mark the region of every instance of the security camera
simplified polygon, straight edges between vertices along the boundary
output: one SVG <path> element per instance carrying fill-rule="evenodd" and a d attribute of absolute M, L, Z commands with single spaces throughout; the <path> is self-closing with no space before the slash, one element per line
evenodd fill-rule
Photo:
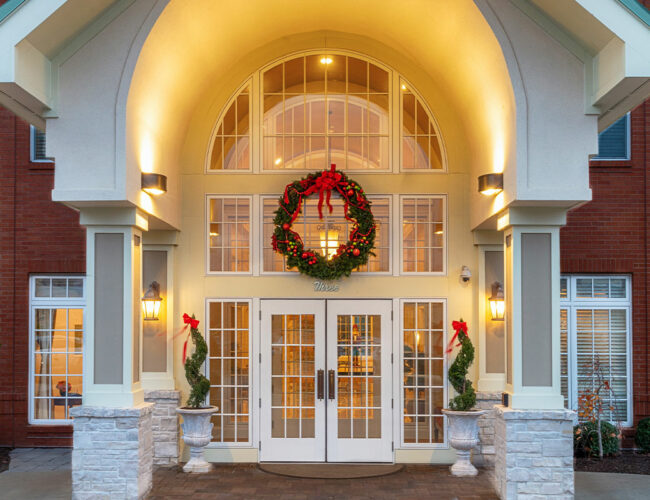
<path fill-rule="evenodd" d="M 471 272 L 467 265 L 463 265 L 461 270 L 460 277 L 460 278 L 463 283 L 467 283 L 470 281 L 471 277 Z"/>

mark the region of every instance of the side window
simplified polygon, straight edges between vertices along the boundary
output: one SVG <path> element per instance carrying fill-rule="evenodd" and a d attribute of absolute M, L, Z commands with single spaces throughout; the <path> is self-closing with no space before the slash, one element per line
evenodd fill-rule
<path fill-rule="evenodd" d="M 33 126 L 30 126 L 30 158 L 32 162 L 53 162 L 52 158 L 46 156 L 46 136 L 45 132 L 40 130 Z"/>
<path fill-rule="evenodd" d="M 407 274 L 414 273 L 445 273 L 445 197 L 423 197 L 401 197 L 402 261 L 402 272 Z"/>
<path fill-rule="evenodd" d="M 629 294 L 629 276 L 563 276 L 561 280 L 561 388 L 567 407 L 576 408 L 580 392 L 595 388 L 596 380 L 592 371 L 595 362 L 599 362 L 605 379 L 610 381 L 612 391 L 604 395 L 604 415 L 606 419 L 627 425 L 631 424 L 631 392 L 630 388 L 631 366 L 629 354 L 631 325 L 631 300 Z"/>
<path fill-rule="evenodd" d="M 35 276 L 31 278 L 30 295 L 31 333 L 30 352 L 30 421 L 34 423 L 59 423 L 70 420 L 69 411 L 72 407 L 81 405 L 83 398 L 83 369 L 85 286 L 85 277 L 47 276 Z"/>
<path fill-rule="evenodd" d="M 209 213 L 208 230 L 208 271 L 212 273 L 250 273 L 251 235 L 251 197 L 208 197 Z"/>
<path fill-rule="evenodd" d="M 630 120 L 630 115 L 628 113 L 599 134 L 598 141 L 598 155 L 592 159 L 599 160 L 626 160 L 630 159 L 630 138 L 629 134 Z"/>

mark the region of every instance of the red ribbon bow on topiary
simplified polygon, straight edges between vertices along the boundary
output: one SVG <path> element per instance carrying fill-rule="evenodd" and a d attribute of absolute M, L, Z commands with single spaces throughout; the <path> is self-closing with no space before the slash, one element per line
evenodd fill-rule
<path fill-rule="evenodd" d="M 455 331 L 455 333 L 449 343 L 445 352 L 447 354 L 451 353 L 454 347 L 459 347 L 462 343 L 460 340 L 456 346 L 453 345 L 461 331 L 467 336 L 467 327 L 466 322 L 458 321 L 453 321 L 452 326 Z"/>
<path fill-rule="evenodd" d="M 199 320 L 189 316 L 186 312 L 183 316 L 183 320 L 185 324 L 184 328 L 179 332 L 182 333 L 190 327 L 191 330 L 197 328 L 199 324 Z M 187 351 L 187 345 L 190 337 L 191 331 L 190 330 L 184 343 L 183 350 L 182 361 L 183 365 L 185 364 Z"/>

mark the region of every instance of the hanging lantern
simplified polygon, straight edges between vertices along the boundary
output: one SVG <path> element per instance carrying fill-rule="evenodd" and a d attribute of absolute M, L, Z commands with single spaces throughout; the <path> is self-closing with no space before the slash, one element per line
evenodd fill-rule
<path fill-rule="evenodd" d="M 492 296 L 488 299 L 490 307 L 491 317 L 493 321 L 503 321 L 505 313 L 505 304 L 503 287 L 500 282 L 496 282 L 492 284 Z"/>
<path fill-rule="evenodd" d="M 150 285 L 148 289 L 142 298 L 144 318 L 145 321 L 149 321 L 158 320 L 162 299 L 160 296 L 160 286 L 158 282 L 154 281 Z"/>

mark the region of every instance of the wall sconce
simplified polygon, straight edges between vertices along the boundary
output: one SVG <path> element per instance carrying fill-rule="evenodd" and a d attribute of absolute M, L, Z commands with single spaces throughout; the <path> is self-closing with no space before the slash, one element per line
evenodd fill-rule
<path fill-rule="evenodd" d="M 158 320 L 162 299 L 160 296 L 160 287 L 159 282 L 153 281 L 142 298 L 144 317 L 144 321 L 151 321 Z"/>
<path fill-rule="evenodd" d="M 491 317 L 492 321 L 503 321 L 505 313 L 505 306 L 504 293 L 503 289 L 502 284 L 498 282 L 494 282 L 492 285 L 492 296 L 488 299 L 490 307 Z"/>
<path fill-rule="evenodd" d="M 503 173 L 492 173 L 490 174 L 485 174 L 478 177 L 478 191 L 482 194 L 489 196 L 499 194 L 503 189 Z"/>
<path fill-rule="evenodd" d="M 147 193 L 155 196 L 163 194 L 167 191 L 167 178 L 165 175 L 154 173 L 141 173 L 141 189 Z"/>
<path fill-rule="evenodd" d="M 339 239 L 339 231 L 335 229 L 329 229 L 320 231 L 320 243 L 322 250 L 324 256 L 329 260 L 330 260 L 336 255 L 339 244 L 338 237 Z"/>

